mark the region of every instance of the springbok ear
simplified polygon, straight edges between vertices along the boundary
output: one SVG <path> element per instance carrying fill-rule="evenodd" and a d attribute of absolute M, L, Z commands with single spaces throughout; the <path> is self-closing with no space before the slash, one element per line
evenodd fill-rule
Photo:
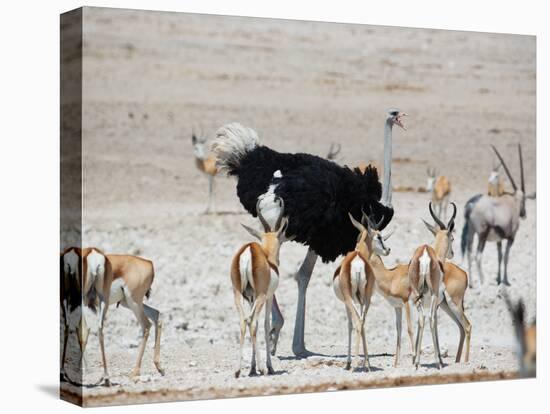
<path fill-rule="evenodd" d="M 436 235 L 437 231 L 436 227 L 430 224 L 423 219 L 422 220 L 423 222 L 430 232 L 434 235 Z"/>
<path fill-rule="evenodd" d="M 241 223 L 241 224 L 244 228 L 244 229 L 248 231 L 248 233 L 259 240 L 261 240 L 262 237 L 260 232 L 246 225 Z"/>

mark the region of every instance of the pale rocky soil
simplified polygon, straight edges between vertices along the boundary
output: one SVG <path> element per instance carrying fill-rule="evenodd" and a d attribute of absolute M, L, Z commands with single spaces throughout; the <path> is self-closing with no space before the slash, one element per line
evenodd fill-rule
<path fill-rule="evenodd" d="M 334 296 L 330 282 L 336 263 L 317 265 L 307 294 L 306 345 L 323 356 L 294 360 L 291 347 L 297 289 L 293 276 L 307 248 L 290 242 L 281 251 L 281 280 L 277 295 L 286 320 L 274 366 L 279 376 L 235 379 L 238 321 L 232 298 L 228 271 L 230 258 L 239 245 L 250 239 L 238 223 L 255 224 L 237 202 L 234 179 L 217 179 L 215 216 L 202 214 L 206 205 L 206 179 L 195 169 L 190 142 L 191 126 L 201 124 L 210 137 L 217 127 L 234 120 L 256 128 L 265 144 L 280 151 L 325 154 L 332 140 L 344 144 L 338 161 L 350 165 L 381 158 L 383 111 L 394 105 L 409 113 L 408 130 L 394 132 L 394 186 L 425 186 L 426 167 L 431 164 L 450 177 L 459 211 L 456 228 L 462 229 L 462 206 L 471 195 L 484 191 L 493 158 L 488 144 L 498 145 L 519 181 L 516 142 L 523 144 L 528 192 L 535 189 L 535 42 L 533 37 L 350 25 L 86 9 L 84 32 L 84 245 L 95 245 L 108 252 L 139 254 L 155 262 L 156 275 L 150 304 L 163 312 L 162 362 L 167 374 L 161 378 L 152 364 L 152 335 L 144 358 L 141 382 L 133 383 L 126 376 L 134 365 L 140 332 L 133 315 L 123 308 L 110 310 L 106 330 L 106 345 L 112 379 L 117 386 L 85 388 L 85 397 L 157 391 L 152 400 L 181 391 L 175 398 L 207 398 L 227 395 L 299 392 L 373 385 L 388 378 L 450 374 L 488 374 L 516 370 L 511 322 L 496 283 L 496 247 L 489 243 L 483 262 L 489 281 L 481 288 L 474 272 L 475 287 L 467 292 L 465 304 L 473 329 L 470 363 L 454 364 L 459 331 L 445 314 L 440 317 L 440 340 L 447 365 L 441 372 L 433 368 L 429 329 L 424 338 L 423 366 L 416 372 L 411 365 L 411 349 L 404 331 L 402 362 L 398 368 L 392 368 L 395 340 L 394 311 L 377 296 L 367 318 L 367 337 L 374 373 L 344 371 L 347 326 L 344 307 Z M 432 240 L 419 218 L 428 218 L 428 194 L 395 192 L 392 254 L 385 263 L 407 262 L 416 245 Z M 536 291 L 535 260 L 536 202 L 527 201 L 527 219 L 522 221 L 510 259 L 511 296 L 525 298 L 530 318 L 534 316 Z M 90 338 L 84 382 L 94 383 L 102 374 L 96 334 Z M 96 403 L 107 404 L 119 401 L 106 397 Z M 124 402 L 144 401 L 130 394 Z M 458 235 L 454 248 L 460 261 Z"/>

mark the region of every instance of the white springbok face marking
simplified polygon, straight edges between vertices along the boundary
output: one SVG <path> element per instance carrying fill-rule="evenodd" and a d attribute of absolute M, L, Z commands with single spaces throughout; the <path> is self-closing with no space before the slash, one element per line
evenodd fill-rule
<path fill-rule="evenodd" d="M 429 191 L 433 191 L 435 183 L 435 177 L 428 177 L 427 180 L 427 190 Z"/>
<path fill-rule="evenodd" d="M 200 142 L 195 142 L 197 143 L 193 144 L 193 150 L 195 157 L 201 160 L 205 159 L 206 157 L 206 148 L 205 144 Z"/>
<path fill-rule="evenodd" d="M 262 215 L 266 220 L 269 225 L 274 229 L 276 222 L 280 215 L 281 211 L 281 204 L 277 201 L 277 197 L 275 194 L 275 190 L 278 184 L 270 184 L 267 192 L 259 196 L 258 198 L 260 201 L 259 207 Z M 276 170 L 273 175 L 273 178 L 279 179 L 283 177 L 283 176 L 280 170 Z"/>

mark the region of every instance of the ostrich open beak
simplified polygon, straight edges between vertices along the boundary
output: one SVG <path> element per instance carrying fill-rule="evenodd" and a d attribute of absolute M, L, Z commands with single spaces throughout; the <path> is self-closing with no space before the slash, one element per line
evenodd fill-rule
<path fill-rule="evenodd" d="M 404 130 L 406 130 L 406 128 L 403 124 L 402 121 L 402 117 L 407 116 L 409 115 L 406 113 L 400 112 L 395 118 L 393 122 Z"/>

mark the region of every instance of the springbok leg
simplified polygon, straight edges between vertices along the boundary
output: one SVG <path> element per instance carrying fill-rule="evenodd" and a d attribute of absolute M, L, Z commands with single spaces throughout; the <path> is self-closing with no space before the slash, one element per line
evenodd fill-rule
<path fill-rule="evenodd" d="M 247 324 L 244 312 L 242 305 L 242 301 L 241 294 L 238 290 L 234 289 L 234 298 L 235 304 L 239 314 L 240 330 L 240 347 L 239 358 L 237 368 L 235 372 L 235 376 L 237 379 L 240 375 L 242 364 L 242 357 L 245 337 Z"/>
<path fill-rule="evenodd" d="M 307 350 L 306 351 L 304 338 L 305 322 L 306 294 L 308 285 L 317 259 L 317 254 L 310 248 L 307 252 L 306 256 L 296 276 L 298 285 L 298 299 L 295 324 L 292 348 L 293 353 L 297 356 L 303 357 L 313 354 Z"/>
<path fill-rule="evenodd" d="M 143 304 L 144 311 L 148 318 L 153 322 L 155 329 L 155 335 L 154 356 L 153 360 L 156 368 L 159 373 L 164 376 L 165 372 L 160 363 L 160 346 L 162 327 L 162 322 L 160 319 L 160 312 L 154 308 L 151 307 L 145 304 Z"/>
<path fill-rule="evenodd" d="M 401 351 L 401 347 L 402 325 L 402 309 L 401 307 L 397 307 L 393 309 L 395 309 L 396 325 L 397 338 L 395 355 L 394 362 L 394 367 L 397 367 L 398 365 L 399 360 Z"/>
<path fill-rule="evenodd" d="M 459 317 L 455 312 L 455 310 L 451 309 L 450 304 L 444 298 L 440 305 L 442 309 L 457 325 L 459 329 L 460 338 L 456 356 L 455 362 L 460 362 L 463 349 L 464 342 L 465 336 L 465 330 L 463 325 Z"/>

